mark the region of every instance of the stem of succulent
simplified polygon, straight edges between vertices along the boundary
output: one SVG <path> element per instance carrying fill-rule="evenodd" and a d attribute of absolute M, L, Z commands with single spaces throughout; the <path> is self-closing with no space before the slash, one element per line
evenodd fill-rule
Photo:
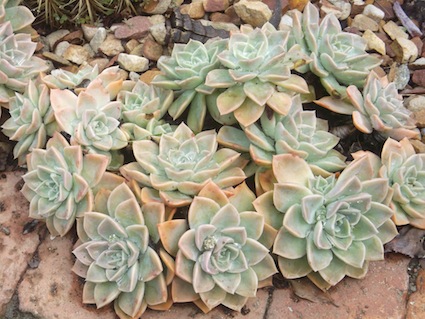
<path fill-rule="evenodd" d="M 419 37 L 423 35 L 421 31 L 406 14 L 398 1 L 395 1 L 393 7 L 395 15 L 396 15 L 402 24 L 407 30 L 412 37 L 419 36 Z"/>

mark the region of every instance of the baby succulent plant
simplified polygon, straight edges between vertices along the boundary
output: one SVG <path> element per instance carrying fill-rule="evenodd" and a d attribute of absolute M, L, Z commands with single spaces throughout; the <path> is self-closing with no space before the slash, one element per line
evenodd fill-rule
<path fill-rule="evenodd" d="M 319 11 L 312 3 L 308 2 L 302 13 L 297 10 L 290 10 L 282 20 L 280 27 L 283 30 L 288 30 L 290 34 L 288 45 L 291 46 L 296 44 L 301 46 L 303 51 L 313 59 L 308 66 L 311 71 L 320 78 L 322 84 L 329 94 L 336 98 L 345 98 L 346 94 L 345 90 L 347 85 L 352 85 L 361 88 L 365 85 L 366 78 L 372 69 L 381 64 L 380 59 L 366 52 L 367 41 L 360 36 L 353 33 L 343 32 L 340 23 L 335 15 L 331 13 L 326 15 L 320 22 Z M 301 72 L 307 71 L 306 67 L 297 70 Z"/>
<path fill-rule="evenodd" d="M 281 273 L 287 278 L 291 279 L 307 276 L 321 289 L 326 289 L 336 284 L 346 276 L 361 278 L 365 276 L 369 261 L 384 259 L 383 245 L 396 236 L 397 230 L 391 219 L 393 211 L 388 205 L 388 194 L 389 188 L 388 179 L 377 177 L 380 164 L 375 155 L 366 151 L 362 156 L 357 156 L 343 171 L 338 177 L 335 173 L 327 177 L 315 176 L 306 162 L 300 157 L 290 154 L 274 155 L 272 166 L 276 182 L 273 189 L 259 196 L 254 202 L 254 207 L 265 217 L 265 221 L 278 231 L 272 251 L 278 256 L 278 262 Z"/>
<path fill-rule="evenodd" d="M 242 131 L 234 127 L 227 126 L 223 126 L 218 133 L 218 140 L 220 144 L 230 148 L 234 148 L 242 152 L 250 152 L 251 157 L 258 166 L 272 167 L 272 157 L 277 154 L 291 154 L 296 155 L 306 160 L 315 174 L 319 174 L 325 176 L 343 169 L 346 165 L 344 156 L 332 148 L 338 144 L 339 138 L 328 132 L 328 124 L 326 120 L 317 118 L 314 111 L 303 111 L 300 96 L 298 95 L 292 98 L 292 104 L 289 110 L 285 116 L 275 113 L 270 114 L 264 113 L 258 122 L 248 126 Z"/>
<path fill-rule="evenodd" d="M 227 48 L 217 56 L 223 68 L 218 68 L 208 73 L 205 84 L 210 87 L 225 89 L 217 98 L 216 105 L 221 116 L 232 114 L 242 126 L 248 126 L 259 119 L 267 106 L 279 114 L 285 114 L 291 103 L 291 96 L 293 92 L 300 93 L 309 93 L 307 84 L 303 78 L 291 74 L 291 70 L 308 62 L 308 56 L 302 53 L 299 45 L 287 46 L 288 32 L 277 30 L 271 24 L 267 23 L 260 29 L 242 25 L 240 33 L 231 33 Z"/>
<path fill-rule="evenodd" d="M 25 183 L 22 189 L 22 193 L 30 203 L 29 216 L 32 218 L 45 220 L 48 230 L 52 236 L 64 236 L 72 227 L 76 218 L 83 216 L 85 212 L 91 211 L 93 206 L 93 190 L 100 182 L 105 172 L 108 162 L 108 157 L 97 154 L 83 154 L 82 146 L 76 145 L 70 146 L 64 137 L 56 131 L 48 142 L 45 149 L 33 149 L 27 157 L 28 172 L 23 177 Z"/>
<path fill-rule="evenodd" d="M 167 205 L 176 207 L 188 205 L 199 192 L 208 182 L 213 181 L 221 188 L 225 188 L 239 184 L 246 178 L 242 169 L 246 163 L 236 151 L 226 148 L 218 149 L 218 144 L 216 138 L 217 134 L 214 130 L 204 131 L 195 135 L 191 129 L 182 122 L 174 132 L 162 135 L 157 143 L 151 140 L 133 141 L 133 151 L 136 161 L 122 166 L 120 170 L 121 174 L 129 180 L 135 180 L 142 186 L 147 186 L 142 189 L 146 197 L 141 199 L 145 202 L 161 200 Z"/>
<path fill-rule="evenodd" d="M 409 224 L 418 228 L 425 229 L 425 153 L 420 153 L 416 154 L 412 144 L 405 137 L 399 142 L 390 138 L 388 138 L 383 147 L 381 155 L 382 167 L 380 170 L 380 175 L 388 179 L 392 193 L 391 200 L 391 206 L 394 211 L 393 219 L 396 225 L 404 225 Z"/>
<path fill-rule="evenodd" d="M 79 239 L 78 245 L 73 252 L 77 259 L 73 268 L 74 272 L 85 279 L 83 294 L 83 303 L 94 303 L 99 308 L 113 302 L 115 311 L 120 318 L 139 318 L 148 306 L 157 306 L 166 302 L 168 293 L 161 260 L 155 250 L 149 246 L 149 230 L 145 223 L 143 215 L 144 206 L 140 207 L 135 196 L 126 184 L 123 183 L 112 190 L 100 189 L 96 196 L 93 211 L 85 213 L 83 218 L 79 219 L 77 228 Z"/>
<path fill-rule="evenodd" d="M 91 82 L 85 91 L 81 92 L 78 96 L 70 90 L 65 90 L 53 89 L 51 92 L 51 103 L 54 110 L 56 119 L 61 129 L 71 136 L 71 144 L 77 144 L 81 146 L 90 153 L 102 154 L 109 157 L 109 169 L 117 169 L 121 166 L 123 159 L 116 151 L 127 146 L 127 135 L 119 128 L 120 122 L 122 103 L 118 101 L 111 101 L 110 93 L 103 85 L 101 80 L 98 78 Z"/>
<path fill-rule="evenodd" d="M 30 80 L 23 94 L 16 93 L 16 95 L 9 100 L 9 112 L 11 117 L 2 125 L 2 132 L 12 140 L 17 142 L 13 149 L 14 158 L 18 158 L 18 165 L 24 165 L 26 161 L 26 155 L 34 149 L 45 147 L 48 136 L 52 136 L 57 129 L 54 113 L 50 103 L 50 92 L 48 88 L 45 84 L 41 83 L 40 78 L 34 81 Z"/>
<path fill-rule="evenodd" d="M 99 75 L 98 67 L 96 64 L 94 67 L 87 65 L 80 69 L 75 73 L 62 69 L 56 69 L 52 70 L 50 74 L 43 76 L 42 80 L 49 88 L 54 89 L 75 89 L 81 86 L 87 85 L 87 81 L 89 83 L 93 80 Z"/>
<path fill-rule="evenodd" d="M 171 56 L 161 56 L 157 64 L 162 73 L 156 76 L 151 83 L 158 87 L 175 91 L 176 98 L 167 111 L 175 120 L 181 116 L 185 110 L 189 107 L 189 111 L 187 117 L 187 124 L 196 134 L 202 130 L 207 111 L 206 96 L 213 92 L 214 88 L 205 85 L 205 79 L 209 71 L 219 68 L 220 63 L 217 58 L 217 54 L 223 51 L 227 43 L 228 39 L 212 39 L 203 44 L 202 42 L 191 40 L 186 44 L 175 44 L 172 51 Z"/>
<path fill-rule="evenodd" d="M 171 255 L 176 256 L 175 265 L 176 277 L 172 284 L 172 294 L 174 302 L 184 302 L 193 301 L 206 312 L 221 304 L 226 306 L 239 312 L 249 298 L 255 296 L 259 283 L 273 275 L 277 270 L 273 259 L 269 253 L 267 247 L 260 243 L 261 239 L 275 234 L 264 231 L 265 224 L 263 216 L 253 211 L 252 202 L 255 196 L 244 183 L 238 186 L 230 198 L 214 183 L 211 182 L 205 185 L 190 205 L 187 219 L 177 219 L 165 222 L 158 225 L 160 235 L 164 246 Z"/>
<path fill-rule="evenodd" d="M 15 92 L 24 93 L 26 87 L 30 79 L 34 79 L 40 72 L 46 71 L 48 67 L 44 60 L 37 57 L 33 56 L 36 48 L 36 43 L 32 42 L 30 34 L 24 33 L 18 34 L 14 34 L 11 22 L 5 22 L 0 25 L 0 106 L 8 108 L 9 99 L 15 95 Z"/>
<path fill-rule="evenodd" d="M 149 119 L 154 118 L 158 120 L 162 118 L 165 114 L 173 101 L 173 91 L 156 87 L 152 85 L 149 85 L 139 79 L 135 84 L 131 91 L 122 90 L 117 96 L 117 100 L 121 102 L 123 106 L 122 111 L 123 122 L 130 122 L 138 124 L 140 126 L 145 126 Z"/>
<path fill-rule="evenodd" d="M 354 85 L 350 85 L 346 90 L 348 99 L 344 101 L 330 97 L 324 97 L 315 102 L 319 105 L 338 113 L 352 115 L 353 123 L 358 130 L 369 135 L 374 130 L 385 136 L 400 140 L 405 137 L 410 138 L 419 138 L 419 131 L 416 126 L 414 117 L 409 110 L 404 107 L 403 102 L 403 97 L 399 95 L 394 82 L 389 82 L 387 76 L 379 77 L 375 72 L 371 72 L 367 79 L 366 83 L 362 92 Z"/>

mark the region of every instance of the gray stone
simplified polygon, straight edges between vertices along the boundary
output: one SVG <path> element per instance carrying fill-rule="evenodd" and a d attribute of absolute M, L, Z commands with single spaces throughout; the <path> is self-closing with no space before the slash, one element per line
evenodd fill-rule
<path fill-rule="evenodd" d="M 128 71 L 138 72 L 142 72 L 147 70 L 149 65 L 149 60 L 144 57 L 137 56 L 124 53 L 120 53 L 117 60 L 119 65 L 124 69 Z"/>
<path fill-rule="evenodd" d="M 107 32 L 105 28 L 101 27 L 99 28 L 98 28 L 92 39 L 90 41 L 90 45 L 92 49 L 95 53 L 97 53 L 101 44 L 105 41 L 107 34 Z"/>
<path fill-rule="evenodd" d="M 408 83 L 410 79 L 410 72 L 408 67 L 407 64 L 401 64 L 395 68 L 394 77 L 394 82 L 395 84 L 397 89 L 400 90 L 404 89 Z"/>
<path fill-rule="evenodd" d="M 151 34 L 157 43 L 158 43 L 164 46 L 167 33 L 166 27 L 165 26 L 165 22 L 161 23 L 158 23 L 151 26 L 149 30 Z"/>
<path fill-rule="evenodd" d="M 63 56 L 63 55 L 70 45 L 71 44 L 67 41 L 61 41 L 61 42 L 57 44 L 55 49 L 54 52 L 55 54 L 59 56 Z"/>

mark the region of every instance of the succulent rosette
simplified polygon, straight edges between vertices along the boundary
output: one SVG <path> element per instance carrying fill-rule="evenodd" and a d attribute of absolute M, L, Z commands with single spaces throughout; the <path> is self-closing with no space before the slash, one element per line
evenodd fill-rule
<path fill-rule="evenodd" d="M 371 72 L 367 79 L 362 93 L 355 85 L 350 85 L 347 89 L 347 102 L 329 97 L 325 97 L 315 102 L 316 103 L 335 112 L 345 114 L 352 115 L 353 123 L 358 130 L 364 133 L 370 134 L 374 130 L 385 136 L 400 140 L 405 137 L 410 138 L 419 138 L 419 132 L 412 114 L 403 104 L 403 97 L 399 95 L 394 82 L 389 83 L 387 77 L 379 77 L 375 72 Z"/>
<path fill-rule="evenodd" d="M 215 88 L 227 89 L 217 97 L 216 106 L 221 115 L 233 114 L 237 121 L 243 126 L 248 126 L 259 119 L 267 106 L 279 114 L 285 114 L 285 110 L 291 105 L 291 93 L 309 93 L 307 83 L 301 77 L 291 74 L 291 69 L 306 63 L 309 57 L 302 53 L 299 45 L 295 45 L 287 49 L 288 32 L 278 31 L 269 23 L 265 23 L 262 29 L 243 26 L 240 33 L 231 33 L 227 48 L 217 56 L 224 68 L 212 70 L 206 77 L 206 85 Z"/>
<path fill-rule="evenodd" d="M 123 183 L 112 190 L 100 190 L 96 196 L 94 210 L 84 214 L 84 218 L 78 220 L 78 233 L 80 242 L 73 252 L 77 259 L 73 268 L 74 272 L 85 279 L 83 298 L 83 303 L 94 303 L 99 308 L 104 306 L 114 301 L 114 307 L 117 314 L 120 318 L 139 318 L 148 306 L 156 306 L 166 302 L 168 293 L 161 260 L 155 250 L 149 246 L 149 230 L 144 221 L 143 212 L 144 207 L 140 207 L 135 196 L 126 184 Z"/>
<path fill-rule="evenodd" d="M 158 225 L 160 236 L 165 248 L 171 255 L 176 256 L 175 265 L 176 277 L 172 284 L 172 293 L 174 302 L 184 302 L 193 301 L 206 312 L 221 304 L 239 312 L 248 299 L 255 296 L 259 283 L 273 275 L 277 270 L 273 259 L 269 253 L 268 248 L 260 242 L 262 238 L 267 237 L 263 216 L 253 211 L 252 202 L 255 196 L 244 183 L 238 186 L 230 198 L 214 183 L 208 183 L 194 199 L 189 208 L 187 221 L 183 219 L 178 219 L 165 222 Z"/>
<path fill-rule="evenodd" d="M 122 90 L 117 97 L 117 101 L 121 102 L 123 106 L 122 109 L 122 117 L 124 123 L 133 123 L 143 128 L 147 127 L 148 122 L 152 119 L 160 120 L 165 114 L 173 101 L 173 91 L 164 89 L 147 84 L 140 80 L 138 80 L 135 84 L 131 91 Z"/>
<path fill-rule="evenodd" d="M 25 6 L 18 5 L 23 1 L 19 0 L 0 0 L 0 23 L 3 23 L 7 21 L 11 23 L 12 28 L 14 32 L 24 32 L 25 28 L 31 25 L 35 18 L 32 13 L 30 9 Z"/>
<path fill-rule="evenodd" d="M 393 218 L 394 222 L 398 225 L 403 225 L 410 224 L 415 227 L 425 229 L 425 153 L 416 154 L 414 149 L 406 137 L 399 142 L 389 138 L 384 144 L 381 155 L 382 167 L 380 170 L 380 175 L 388 179 L 392 192 L 391 206 L 395 212 Z"/>
<path fill-rule="evenodd" d="M 47 142 L 46 149 L 34 149 L 27 157 L 28 172 L 23 177 L 25 183 L 22 189 L 22 193 L 30 203 L 29 216 L 32 218 L 45 220 L 48 230 L 52 236 L 64 236 L 72 227 L 76 218 L 91 210 L 93 206 L 93 189 L 98 185 L 104 175 L 108 161 L 106 156 L 95 154 L 88 154 L 84 155 L 81 147 L 77 145 L 71 146 L 61 134 L 55 132 L 52 138 Z"/>
<path fill-rule="evenodd" d="M 223 126 L 218 133 L 218 140 L 220 144 L 237 150 L 243 152 L 250 152 L 251 157 L 256 164 L 260 166 L 271 167 L 273 155 L 280 154 L 291 154 L 296 155 L 306 160 L 315 174 L 326 176 L 345 168 L 345 157 L 333 148 L 338 144 L 339 138 L 328 132 L 328 121 L 317 118 L 314 111 L 303 111 L 299 95 L 292 98 L 292 104 L 289 111 L 285 116 L 276 113 L 269 115 L 265 113 L 262 115 L 259 122 L 249 125 L 242 131 L 230 126 Z"/>
<path fill-rule="evenodd" d="M 220 67 L 220 62 L 217 58 L 217 54 L 224 50 L 228 40 L 226 39 L 213 39 L 208 41 L 204 44 L 200 42 L 191 39 L 187 44 L 175 44 L 172 51 L 171 56 L 163 56 L 158 60 L 157 64 L 162 73 L 156 76 L 151 83 L 158 87 L 175 91 L 177 97 L 168 109 L 168 113 L 172 116 L 174 120 L 180 117 L 189 106 L 187 120 L 187 124 L 196 134 L 202 130 L 207 111 L 206 96 L 213 92 L 214 88 L 205 85 L 205 79 L 209 71 L 216 69 Z"/>
<path fill-rule="evenodd" d="M 142 186 L 146 186 L 144 190 L 146 197 L 143 202 L 154 200 L 161 200 L 167 205 L 176 207 L 190 204 L 194 196 L 210 181 L 217 183 L 222 188 L 227 188 L 241 183 L 246 177 L 242 169 L 247 162 L 240 158 L 240 153 L 226 148 L 218 149 L 215 130 L 204 131 L 195 135 L 189 127 L 182 122 L 173 133 L 162 135 L 157 143 L 151 140 L 134 141 L 133 146 L 133 151 L 136 161 L 122 166 L 120 170 L 121 174 L 130 180 L 135 180 Z M 156 193 L 155 197 L 150 196 Z"/>
<path fill-rule="evenodd" d="M 347 85 L 352 85 L 361 88 L 365 85 L 366 78 L 372 69 L 381 64 L 381 60 L 374 56 L 366 52 L 367 41 L 359 35 L 353 33 L 343 32 L 339 21 L 335 15 L 331 13 L 326 15 L 320 22 L 319 11 L 312 3 L 308 2 L 302 13 L 297 10 L 292 10 L 287 13 L 280 26 L 282 30 L 288 30 L 290 33 L 288 44 L 291 46 L 297 44 L 301 46 L 303 51 L 310 55 L 312 61 L 309 65 L 310 70 L 320 78 L 321 82 L 330 95 L 336 98 L 345 98 L 346 94 L 345 90 Z M 297 70 L 305 72 L 306 68 Z"/>
<path fill-rule="evenodd" d="M 257 211 L 264 215 L 265 221 L 278 231 L 274 242 L 273 251 L 278 257 L 280 271 L 287 278 L 292 279 L 307 276 L 321 289 L 326 289 L 336 284 L 347 275 L 356 278 L 363 278 L 367 271 L 369 261 L 384 259 L 383 245 L 396 236 L 397 230 L 391 219 L 393 211 L 388 205 L 388 194 L 389 188 L 388 179 L 376 177 L 380 166 L 379 159 L 371 152 L 364 152 L 363 156 L 357 156 L 338 177 L 334 174 L 326 178 L 314 175 L 306 162 L 298 156 L 287 154 L 273 156 L 273 172 L 277 181 L 273 189 L 258 197 L 253 204 Z"/>
<path fill-rule="evenodd" d="M 14 96 L 15 92 L 23 93 L 24 92 L 29 80 L 35 78 L 40 72 L 48 70 L 47 64 L 40 58 L 33 56 L 36 48 L 36 43 L 32 42 L 30 34 L 23 33 L 14 35 L 12 26 L 10 22 L 0 23 L 0 105 L 8 108 L 9 99 Z"/>
<path fill-rule="evenodd" d="M 98 66 L 96 65 L 93 67 L 89 65 L 86 65 L 75 73 L 62 69 L 53 69 L 49 75 L 44 75 L 42 79 L 47 86 L 52 89 L 74 89 L 80 86 L 87 86 L 85 82 L 90 82 L 96 78 L 99 75 Z"/>
<path fill-rule="evenodd" d="M 2 125 L 2 132 L 12 140 L 18 142 L 14 147 L 13 153 L 15 158 L 18 158 L 18 164 L 21 165 L 25 164 L 27 154 L 33 149 L 45 147 L 48 136 L 52 136 L 57 129 L 57 124 L 55 120 L 54 114 L 50 104 L 50 93 L 48 88 L 38 80 L 34 81 L 30 80 L 23 95 L 18 93 L 9 100 L 9 112 L 11 117 Z"/>
<path fill-rule="evenodd" d="M 110 160 L 109 169 L 117 169 L 122 163 L 123 159 L 118 155 L 116 151 L 127 146 L 127 135 L 119 128 L 120 122 L 122 103 L 118 101 L 110 101 L 110 94 L 98 79 L 91 82 L 85 91 L 77 95 L 69 90 L 52 89 L 51 94 L 51 102 L 57 121 L 62 130 L 71 135 L 71 143 L 80 145 L 91 153 L 96 153 L 108 156 Z"/>

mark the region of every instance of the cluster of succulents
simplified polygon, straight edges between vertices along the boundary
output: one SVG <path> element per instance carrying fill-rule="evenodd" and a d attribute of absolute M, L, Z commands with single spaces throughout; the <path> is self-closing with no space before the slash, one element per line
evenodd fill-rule
<path fill-rule="evenodd" d="M 297 10 L 290 10 L 280 24 L 282 30 L 289 30 L 290 34 L 288 41 L 289 45 L 300 45 L 305 53 L 309 55 L 312 60 L 308 65 L 309 70 L 319 77 L 322 84 L 331 96 L 338 98 L 343 98 L 347 95 L 345 91 L 347 86 L 352 85 L 361 88 L 365 85 L 366 78 L 372 69 L 381 64 L 381 60 L 374 56 L 367 53 L 366 50 L 367 43 L 365 39 L 358 35 L 353 33 L 343 32 L 340 23 L 335 15 L 329 13 L 320 21 L 319 11 L 314 5 L 309 2 L 305 7 L 303 13 Z M 305 72 L 307 68 L 302 66 L 296 70 L 301 72 Z"/>
<path fill-rule="evenodd" d="M 115 66 L 99 71 L 97 67 L 83 66 L 75 73 L 59 69 L 39 76 L 47 68 L 42 60 L 33 56 L 35 45 L 27 33 L 14 33 L 27 27 L 10 21 L 12 13 L 23 10 L 15 0 L 0 4 L 0 104 L 7 109 L 2 132 L 15 142 L 14 156 L 20 165 L 27 167 L 22 192 L 30 203 L 29 217 L 45 221 L 52 237 L 67 235 L 75 226 L 79 240 L 73 252 L 76 258 L 73 271 L 85 279 L 83 302 L 102 307 L 112 302 L 119 318 L 139 318 L 147 308 L 163 310 L 178 302 L 193 302 L 206 313 L 221 304 L 240 312 L 249 297 L 255 296 L 258 288 L 271 284 L 273 275 L 278 272 L 289 280 L 306 276 L 325 291 L 346 277 L 363 278 L 370 262 L 383 259 L 383 246 L 397 234 L 396 226 L 411 225 L 425 230 L 425 154 L 417 154 L 408 139 L 420 138 L 420 132 L 393 84 L 371 72 L 380 62 L 365 51 L 364 41 L 356 35 L 343 32 L 337 19 L 331 14 L 319 21 L 318 8 L 308 3 L 303 12 L 291 11 L 283 17 L 279 31 L 267 22 L 261 29 L 242 25 L 240 32 L 232 32 L 229 39 L 216 39 L 203 43 L 194 40 L 174 46 L 171 56 L 162 56 L 158 62 L 159 74 L 149 84 Z M 367 150 L 355 152 L 348 159 L 340 152 L 344 145 L 328 128 L 336 124 L 318 117 L 312 107 L 314 92 L 301 75 L 306 72 L 318 77 L 329 95 L 314 102 L 318 105 L 346 116 L 361 134 L 380 133 L 387 141 L 373 153 Z"/>

